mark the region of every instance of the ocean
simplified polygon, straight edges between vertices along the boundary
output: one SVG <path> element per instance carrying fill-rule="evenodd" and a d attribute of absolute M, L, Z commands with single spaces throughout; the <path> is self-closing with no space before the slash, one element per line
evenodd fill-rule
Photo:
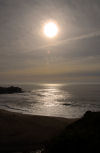
<path fill-rule="evenodd" d="M 18 112 L 26 114 L 42 115 L 47 116 L 52 116 L 70 118 L 78 118 L 82 116 L 87 111 L 100 111 L 100 83 L 61 83 L 63 84 L 58 83 L 54 84 L 40 83 L 26 83 L 20 84 L 22 83 L 18 84 L 4 84 L 0 85 L 1 86 L 7 86 L 11 85 L 21 87 L 24 91 L 24 93 L 14 94 L 1 94 L 0 97 L 0 109 L 9 110 L 9 111 Z"/>

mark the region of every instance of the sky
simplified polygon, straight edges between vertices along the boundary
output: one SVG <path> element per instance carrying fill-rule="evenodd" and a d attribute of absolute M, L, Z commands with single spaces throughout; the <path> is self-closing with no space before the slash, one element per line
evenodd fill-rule
<path fill-rule="evenodd" d="M 41 81 L 46 82 L 53 82 L 79 81 L 100 81 L 100 0 L 37 0 L 0 0 L 0 82 L 37 82 Z M 49 21 L 53 21 L 57 24 L 59 28 L 59 32 L 56 37 L 51 39 L 46 37 L 43 32 L 43 26 Z"/>

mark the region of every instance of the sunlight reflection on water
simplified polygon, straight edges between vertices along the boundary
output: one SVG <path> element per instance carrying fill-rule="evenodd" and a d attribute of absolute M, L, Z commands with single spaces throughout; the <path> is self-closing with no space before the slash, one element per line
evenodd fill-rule
<path fill-rule="evenodd" d="M 37 103 L 32 105 L 33 109 L 34 109 L 35 106 L 36 108 L 36 110 L 40 111 L 44 114 L 48 116 L 48 115 L 55 116 L 58 114 L 60 115 L 58 116 L 63 116 L 63 117 L 67 114 L 68 116 L 70 109 L 70 105 L 72 104 L 71 100 L 70 100 L 72 96 L 71 93 L 68 92 L 61 89 L 62 86 L 59 84 L 55 85 L 57 84 L 45 84 L 44 87 L 44 89 L 38 89 L 37 91 L 32 90 L 32 94 L 35 94 L 35 99 L 38 103 L 38 105 L 37 107 Z M 68 106 L 68 112 L 67 110 L 67 109 L 66 109 Z M 64 106 L 65 104 L 66 106 L 66 108 Z M 65 111 L 65 115 L 63 115 L 64 113 Z"/>

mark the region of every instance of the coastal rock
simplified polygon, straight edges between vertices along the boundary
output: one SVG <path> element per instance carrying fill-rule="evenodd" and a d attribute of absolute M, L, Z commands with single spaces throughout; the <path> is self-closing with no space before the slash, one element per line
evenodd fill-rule
<path fill-rule="evenodd" d="M 95 112 L 87 111 L 82 118 L 81 118 L 72 124 L 66 127 L 65 131 L 63 131 L 61 135 L 58 137 L 54 138 L 51 143 L 47 146 L 47 150 L 43 153 L 47 152 L 45 153 L 81 153 L 88 152 L 88 153 L 100 152 L 100 112 Z"/>
<path fill-rule="evenodd" d="M 22 93 L 24 91 L 19 87 L 9 86 L 11 87 L 0 87 L 0 94 L 7 94 L 18 93 Z"/>

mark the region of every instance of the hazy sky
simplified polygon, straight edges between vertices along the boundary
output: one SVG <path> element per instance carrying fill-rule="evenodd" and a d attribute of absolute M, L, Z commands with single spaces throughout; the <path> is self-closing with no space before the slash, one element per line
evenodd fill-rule
<path fill-rule="evenodd" d="M 49 81 L 51 82 L 56 81 L 100 81 L 100 0 L 0 0 L 0 82 L 15 81 Z M 56 38 L 51 39 L 47 38 L 43 33 L 43 26 L 49 19 L 58 23 L 59 29 L 59 33 Z"/>

